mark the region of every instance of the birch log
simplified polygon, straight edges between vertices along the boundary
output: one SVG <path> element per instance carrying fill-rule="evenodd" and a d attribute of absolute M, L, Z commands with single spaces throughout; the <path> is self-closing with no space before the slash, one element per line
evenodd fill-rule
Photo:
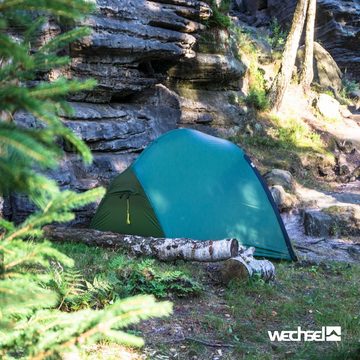
<path fill-rule="evenodd" d="M 253 276 L 258 276 L 267 281 L 271 280 L 275 278 L 275 267 L 270 261 L 266 260 L 258 260 L 253 258 L 255 248 L 251 247 L 246 249 L 240 246 L 240 250 L 238 256 L 229 259 L 224 262 L 220 268 L 220 276 L 223 283 L 228 284 L 232 280 L 246 280 Z"/>
<path fill-rule="evenodd" d="M 146 237 L 131 235 L 126 235 L 115 233 L 82 228 L 72 228 L 52 226 L 46 226 L 44 229 L 45 237 L 52 241 L 63 242 L 67 241 L 84 243 L 90 245 L 120 248 L 138 256 L 141 255 L 155 257 L 160 260 L 165 261 L 170 261 L 180 259 L 185 260 L 205 262 L 210 262 L 226 260 L 237 255 L 239 250 L 239 245 L 236 239 L 198 241 L 186 238 L 160 238 Z"/>

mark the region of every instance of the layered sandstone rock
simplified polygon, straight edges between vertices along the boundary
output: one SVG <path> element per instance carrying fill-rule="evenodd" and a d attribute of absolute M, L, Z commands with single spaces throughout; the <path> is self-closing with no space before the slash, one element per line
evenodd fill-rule
<path fill-rule="evenodd" d="M 217 53 L 201 47 L 201 31 L 206 29 L 203 23 L 213 14 L 207 3 L 195 0 L 97 0 L 97 12 L 81 23 L 92 28 L 91 36 L 71 45 L 69 51 L 71 66 L 61 71 L 51 72 L 48 76 L 49 81 L 61 75 L 83 79 L 91 77 L 96 79 L 98 83 L 94 90 L 74 95 L 69 98 L 69 103 L 74 109 L 74 114 L 61 117 L 65 124 L 84 140 L 93 152 L 94 160 L 91 166 L 85 167 L 76 154 L 64 143 L 65 156 L 58 169 L 53 170 L 48 174 L 57 181 L 61 187 L 82 191 L 101 185 L 107 186 L 112 178 L 127 168 L 148 144 L 163 133 L 180 126 L 199 128 L 208 133 L 229 135 L 236 131 L 241 114 L 227 102 L 230 83 L 235 90 L 244 70 L 243 65 L 233 57 L 227 44 L 229 35 L 225 30 L 213 30 L 214 36 L 223 42 L 223 48 Z M 34 208 L 24 196 L 14 195 L 6 199 L 6 215 L 16 221 L 22 221 Z M 43 28 L 43 35 L 39 39 L 40 44 L 62 31 L 54 21 L 50 20 Z M 86 223 L 92 215 L 96 204 L 78 210 L 77 222 Z M 24 113 L 18 113 L 15 120 L 25 126 L 38 126 L 34 117 Z"/>

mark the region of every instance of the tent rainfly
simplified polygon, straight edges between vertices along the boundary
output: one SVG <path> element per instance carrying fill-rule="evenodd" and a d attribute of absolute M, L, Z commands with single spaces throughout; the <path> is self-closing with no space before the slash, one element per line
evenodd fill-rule
<path fill-rule="evenodd" d="M 242 245 L 255 247 L 257 256 L 281 259 L 296 260 L 296 256 L 276 206 L 268 189 L 254 165 L 242 149 L 229 141 L 208 135 L 195 130 L 185 129 L 177 129 L 164 134 L 147 147 L 135 162 L 112 181 L 91 222 L 91 227 L 95 229 L 135 235 L 172 238 L 185 237 L 200 240 L 213 240 L 227 238 L 236 238 Z"/>

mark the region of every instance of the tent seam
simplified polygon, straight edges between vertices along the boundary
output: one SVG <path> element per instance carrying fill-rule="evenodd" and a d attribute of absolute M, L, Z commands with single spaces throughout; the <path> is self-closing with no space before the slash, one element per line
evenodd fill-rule
<path fill-rule="evenodd" d="M 292 260 L 297 261 L 298 261 L 298 258 L 293 248 L 292 244 L 285 227 L 281 217 L 275 203 L 269 190 L 258 170 L 253 164 L 250 158 L 247 154 L 244 153 L 244 157 L 249 164 L 262 186 L 264 190 L 273 209 L 279 224 L 284 237 L 285 242 L 290 256 Z"/>
<path fill-rule="evenodd" d="M 160 218 L 152 201 L 145 190 L 145 189 L 142 183 L 141 178 L 136 171 L 135 167 L 134 166 L 135 163 L 130 166 L 130 167 L 135 175 L 143 191 L 145 196 L 149 203 L 152 209 L 153 210 L 157 220 L 158 221 L 161 228 L 162 234 L 163 232 L 164 237 L 167 237 L 164 227 Z"/>

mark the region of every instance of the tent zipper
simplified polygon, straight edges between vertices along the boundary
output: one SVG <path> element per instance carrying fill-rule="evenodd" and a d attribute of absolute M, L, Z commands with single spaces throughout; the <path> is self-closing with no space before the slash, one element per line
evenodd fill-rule
<path fill-rule="evenodd" d="M 128 196 L 127 198 L 127 206 L 126 217 L 126 221 L 127 225 L 130 225 L 131 224 L 130 217 L 130 201 Z"/>

